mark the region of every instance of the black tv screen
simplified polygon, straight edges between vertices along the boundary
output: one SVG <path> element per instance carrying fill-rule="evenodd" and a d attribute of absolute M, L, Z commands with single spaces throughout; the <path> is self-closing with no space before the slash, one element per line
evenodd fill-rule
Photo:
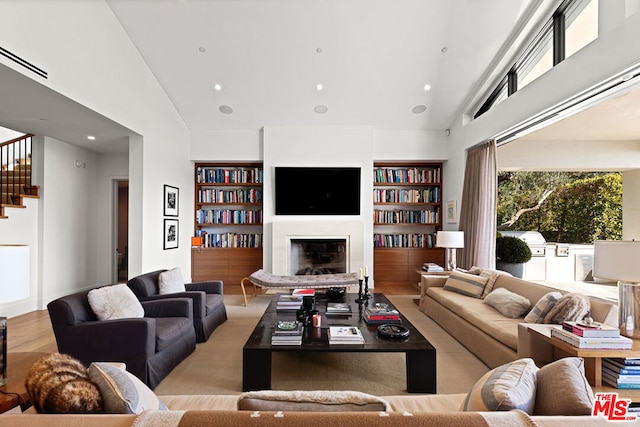
<path fill-rule="evenodd" d="M 360 215 L 360 192 L 361 170 L 357 167 L 275 167 L 275 215 Z"/>

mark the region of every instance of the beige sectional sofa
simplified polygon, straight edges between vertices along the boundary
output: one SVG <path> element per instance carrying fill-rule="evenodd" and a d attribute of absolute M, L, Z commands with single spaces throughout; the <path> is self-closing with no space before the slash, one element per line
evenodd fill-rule
<path fill-rule="evenodd" d="M 524 316 L 516 319 L 506 317 L 490 306 L 484 303 L 483 299 L 463 295 L 443 288 L 448 276 L 444 275 L 423 275 L 421 281 L 420 309 L 491 368 L 493 368 L 522 357 L 530 357 L 539 363 L 549 362 L 552 357 L 552 347 L 541 339 L 536 340 L 535 334 L 519 333 L 519 324 L 524 323 Z M 566 292 L 540 284 L 501 274 L 496 280 L 493 289 L 502 288 L 523 296 L 529 300 L 533 307 L 541 297 L 552 291 Z M 591 308 L 591 316 L 594 320 L 613 325 L 618 325 L 618 311 L 615 303 L 594 297 L 589 297 Z M 521 331 L 526 326 L 520 325 Z"/>
<path fill-rule="evenodd" d="M 419 426 L 426 427 L 467 425 L 472 426 L 539 426 L 543 427 L 600 426 L 611 425 L 604 417 L 578 416 L 529 416 L 520 411 L 498 412 L 459 412 L 466 394 L 448 395 L 408 395 L 384 397 L 391 405 L 391 412 L 268 412 L 240 411 L 236 410 L 238 395 L 224 395 L 160 396 L 170 411 L 147 411 L 140 415 L 110 414 L 38 414 L 32 413 L 0 415 L 0 425 L 7 427 L 39 426 L 58 427 L 90 426 L 95 427 L 114 427 L 177 426 L 186 427 L 208 425 L 235 426 L 253 425 L 274 426 L 315 426 L 338 425 L 343 427 L 367 425 L 376 426 Z M 629 424 L 623 422 L 616 425 Z"/>

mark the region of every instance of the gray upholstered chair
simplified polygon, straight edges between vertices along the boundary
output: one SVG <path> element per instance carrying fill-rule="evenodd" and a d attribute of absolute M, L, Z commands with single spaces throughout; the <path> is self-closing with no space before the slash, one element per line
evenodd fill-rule
<path fill-rule="evenodd" d="M 159 280 L 160 274 L 168 270 L 158 270 L 137 276 L 129 280 L 127 284 L 140 301 L 147 301 L 167 298 L 186 297 L 193 299 L 193 319 L 196 336 L 196 342 L 206 342 L 217 326 L 227 321 L 227 315 L 223 297 L 223 281 L 210 281 L 185 284 L 186 292 L 181 292 L 166 294 L 159 294 Z"/>
<path fill-rule="evenodd" d="M 121 362 L 126 363 L 126 369 L 150 387 L 155 388 L 166 375 L 185 358 L 195 350 L 196 340 L 192 317 L 192 300 L 188 298 L 180 298 L 141 302 L 144 312 L 144 318 L 126 318 L 114 320 L 99 320 L 89 304 L 88 290 L 56 299 L 47 305 L 59 352 L 68 354 L 78 359 L 87 366 L 96 361 Z"/>

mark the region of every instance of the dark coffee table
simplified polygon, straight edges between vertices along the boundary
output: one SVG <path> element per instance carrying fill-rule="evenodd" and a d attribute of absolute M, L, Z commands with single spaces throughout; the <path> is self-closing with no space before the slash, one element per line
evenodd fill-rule
<path fill-rule="evenodd" d="M 295 320 L 295 313 L 276 312 L 277 296 L 273 299 L 243 348 L 243 391 L 267 390 L 271 388 L 271 372 L 272 352 L 342 352 L 371 353 L 400 352 L 405 353 L 407 391 L 411 393 L 436 393 L 436 350 L 422 334 L 401 314 L 403 326 L 410 330 L 409 338 L 399 340 L 379 337 L 377 333 L 378 325 L 368 325 L 361 316 L 360 305 L 354 302 L 356 295 L 347 294 L 344 301 L 351 305 L 353 314 L 349 316 L 325 317 L 327 299 L 324 294 L 316 295 L 316 309 L 322 313 L 322 328 L 305 327 L 302 346 L 271 346 L 271 337 L 277 320 Z M 359 326 L 365 340 L 364 345 L 329 345 L 327 334 L 328 327 L 341 325 Z M 392 305 L 383 294 L 374 293 L 368 303 L 370 307 L 378 302 Z"/>

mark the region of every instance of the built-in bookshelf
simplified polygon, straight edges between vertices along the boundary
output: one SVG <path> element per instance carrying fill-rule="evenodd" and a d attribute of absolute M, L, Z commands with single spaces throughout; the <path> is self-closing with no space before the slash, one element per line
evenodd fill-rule
<path fill-rule="evenodd" d="M 374 209 L 374 274 L 377 282 L 404 284 L 419 282 L 419 276 L 417 272 L 424 262 L 434 262 L 444 265 L 444 249 L 435 248 L 436 232 L 441 228 L 442 216 L 442 162 L 375 162 L 374 167 L 373 199 Z"/>
<path fill-rule="evenodd" d="M 232 284 L 239 283 L 241 279 L 262 267 L 262 225 L 263 169 L 261 163 L 196 163 L 195 168 L 195 225 L 194 236 L 201 237 L 202 245 L 192 249 L 192 277 L 193 281 L 210 280 L 223 280 Z"/>

